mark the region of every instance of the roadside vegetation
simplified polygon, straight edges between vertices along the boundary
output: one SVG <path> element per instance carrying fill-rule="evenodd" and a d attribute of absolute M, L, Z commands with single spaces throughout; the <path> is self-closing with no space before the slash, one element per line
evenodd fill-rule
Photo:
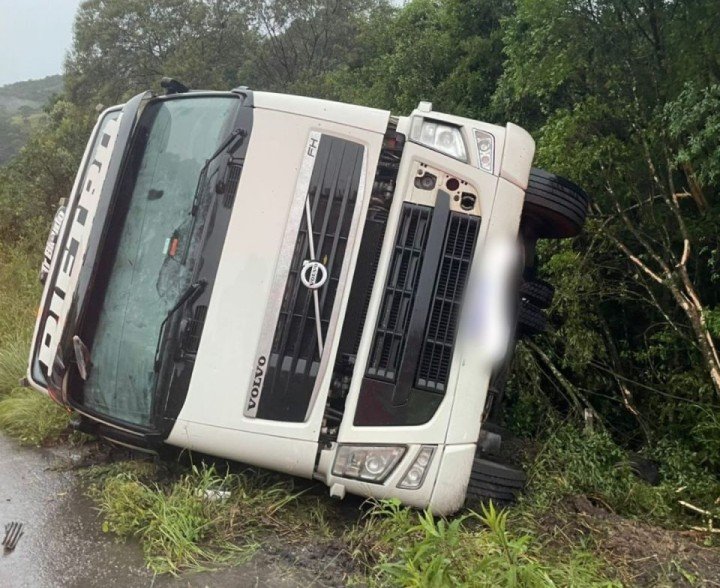
<path fill-rule="evenodd" d="M 548 332 L 517 347 L 507 399 L 506 424 L 518 437 L 529 475 L 528 491 L 517 506 L 505 511 L 478 507 L 450 520 L 435 519 L 388 502 L 366 506 L 350 521 L 311 487 L 253 471 L 226 471 L 225 465 L 157 468 L 141 460 L 88 470 L 88 481 L 106 532 L 140 541 L 151 569 L 167 574 L 242 561 L 259 549 L 312 537 L 314 552 L 345 580 L 380 585 L 580 586 L 700 585 L 720 577 L 718 521 L 720 517 L 720 236 L 720 35 L 720 9 L 715 0 L 602 0 L 590 3 L 577 0 L 413 0 L 398 8 L 382 0 L 322 2 L 160 0 L 153 3 L 88 1 L 80 5 L 73 46 L 65 65 L 63 92 L 50 100 L 22 138 L 26 145 L 0 169 L 0 429 L 27 444 L 42 445 L 65 437 L 69 417 L 45 397 L 20 387 L 40 292 L 37 276 L 45 237 L 58 200 L 67 195 L 99 104 L 112 105 L 150 87 L 159 91 L 159 72 L 198 88 L 231 88 L 237 85 L 351 101 L 406 114 L 422 99 L 431 99 L 436 109 L 502 124 L 509 119 L 529 129 L 537 141 L 537 164 L 574 180 L 593 196 L 592 215 L 578 240 L 540 245 L 541 275 L 557 286 Z"/>
<path fill-rule="evenodd" d="M 340 520 L 330 500 L 315 494 L 312 486 L 302 482 L 299 489 L 292 480 L 252 470 L 220 473 L 216 466 L 192 466 L 183 473 L 171 475 L 147 462 L 127 462 L 87 472 L 91 495 L 97 502 L 104 530 L 123 538 L 139 538 L 149 566 L 154 572 L 176 574 L 186 570 L 204 570 L 245 560 L 261 547 L 281 541 L 286 552 L 307 547 L 309 537 L 314 548 L 333 565 L 329 578 L 339 571 L 343 578 L 334 577 L 334 582 L 377 585 L 424 586 L 474 585 L 479 586 L 605 586 L 621 584 L 609 579 L 610 565 L 583 548 L 547 551 L 535 530 L 513 531 L 508 528 L 508 514 L 489 505 L 448 520 L 411 510 L 392 500 L 365 504 L 354 520 Z"/>
<path fill-rule="evenodd" d="M 40 287 L 37 277 L 38 261 L 41 249 L 29 240 L 9 246 L 0 242 L 0 299 L 2 303 L 0 314 L 0 430 L 25 445 L 40 445 L 55 441 L 68 430 L 69 418 L 67 412 L 44 395 L 28 388 L 20 387 L 20 381 L 25 376 L 32 327 L 40 294 Z"/>

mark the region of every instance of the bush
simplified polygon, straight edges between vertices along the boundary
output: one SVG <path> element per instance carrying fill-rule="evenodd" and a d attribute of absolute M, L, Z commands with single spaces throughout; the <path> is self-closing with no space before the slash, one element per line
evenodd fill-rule
<path fill-rule="evenodd" d="M 556 502 L 571 495 L 585 495 L 621 515 L 642 517 L 664 525 L 679 523 L 684 514 L 678 502 L 679 497 L 694 501 L 705 508 L 712 508 L 713 503 L 720 495 L 720 479 L 697 464 L 697 456 L 674 441 L 661 440 L 647 454 L 659 462 L 660 483 L 654 487 L 637 477 L 631 470 L 626 452 L 605 432 L 583 432 L 573 425 L 561 424 L 554 429 L 545 442 L 530 469 L 527 497 L 523 498 L 526 506 L 535 511 L 546 511 Z M 677 491 L 683 487 L 682 496 Z"/>

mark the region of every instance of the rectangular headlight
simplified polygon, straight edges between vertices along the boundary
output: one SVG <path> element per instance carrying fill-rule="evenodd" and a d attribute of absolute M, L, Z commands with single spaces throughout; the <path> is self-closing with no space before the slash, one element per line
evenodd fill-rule
<path fill-rule="evenodd" d="M 467 162 L 467 154 L 464 141 L 459 128 L 433 120 L 415 117 L 413 121 L 411 132 L 411 140 L 424 145 L 463 162 Z"/>
<path fill-rule="evenodd" d="M 332 472 L 336 476 L 357 479 L 370 482 L 382 483 L 393 470 L 407 449 L 403 446 L 372 446 L 350 445 L 340 445 L 337 452 Z"/>

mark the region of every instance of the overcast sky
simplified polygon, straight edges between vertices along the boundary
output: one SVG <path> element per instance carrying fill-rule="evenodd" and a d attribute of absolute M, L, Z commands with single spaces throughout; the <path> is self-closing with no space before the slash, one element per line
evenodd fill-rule
<path fill-rule="evenodd" d="M 64 57 L 72 42 L 72 26 L 75 13 L 82 0 L 0 0 L 0 86 L 22 80 L 42 78 L 49 75 L 61 73 Z"/>
<path fill-rule="evenodd" d="M 72 42 L 72 27 L 75 13 L 82 0 L 0 0 L 0 86 L 17 81 L 42 78 L 46 76 L 61 73 L 65 55 Z M 400 7 L 406 0 L 390 0 Z"/>

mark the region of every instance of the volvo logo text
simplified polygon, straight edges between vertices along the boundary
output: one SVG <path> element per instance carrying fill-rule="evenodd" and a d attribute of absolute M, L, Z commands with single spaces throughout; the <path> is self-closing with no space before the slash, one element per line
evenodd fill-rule
<path fill-rule="evenodd" d="M 327 270 L 325 266 L 318 261 L 305 260 L 300 273 L 301 282 L 308 288 L 312 290 L 318 289 L 327 281 Z"/>

